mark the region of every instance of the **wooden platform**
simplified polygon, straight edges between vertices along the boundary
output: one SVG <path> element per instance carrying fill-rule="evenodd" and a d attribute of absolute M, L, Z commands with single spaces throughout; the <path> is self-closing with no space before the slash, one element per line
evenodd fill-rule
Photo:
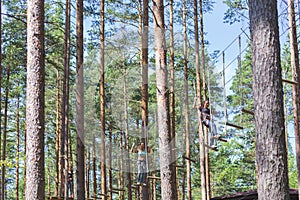
<path fill-rule="evenodd" d="M 64 198 L 62 197 L 48 197 L 48 200 L 64 200 Z M 76 198 L 73 198 L 69 197 L 68 200 L 76 200 Z M 94 198 L 87 198 L 89 199 L 85 199 L 88 200 L 94 200 Z M 96 198 L 99 199 L 101 198 Z"/>
<path fill-rule="evenodd" d="M 211 200 L 257 200 L 258 198 L 257 190 L 250 190 L 250 191 L 235 193 L 236 194 L 231 194 L 223 196 L 215 197 L 211 198 Z M 289 190 L 290 194 L 290 199 L 293 200 L 299 200 L 298 197 L 298 191 L 295 189 L 291 189 Z"/>

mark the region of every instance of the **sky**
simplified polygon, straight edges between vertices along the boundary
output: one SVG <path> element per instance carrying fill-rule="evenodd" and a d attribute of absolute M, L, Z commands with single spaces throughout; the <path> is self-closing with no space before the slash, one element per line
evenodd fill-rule
<path fill-rule="evenodd" d="M 241 24 L 243 23 L 235 23 L 231 25 L 227 23 L 224 23 L 223 20 L 224 14 L 228 6 L 224 4 L 222 0 L 216 0 L 215 2 L 213 11 L 210 13 L 206 13 L 204 16 L 204 30 L 207 34 L 206 35 L 206 40 L 208 40 L 210 44 L 208 45 L 209 52 L 213 52 L 215 50 L 219 50 L 223 51 L 241 32 L 241 28 L 244 28 L 248 26 Z"/>

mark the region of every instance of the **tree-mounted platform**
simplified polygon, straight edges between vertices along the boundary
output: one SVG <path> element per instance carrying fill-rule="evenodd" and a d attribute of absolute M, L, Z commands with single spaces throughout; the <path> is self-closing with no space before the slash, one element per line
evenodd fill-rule
<path fill-rule="evenodd" d="M 241 111 L 247 114 L 253 115 L 254 117 L 254 112 L 252 111 L 247 110 L 243 108 Z"/>
<path fill-rule="evenodd" d="M 148 179 L 152 179 L 161 180 L 161 178 L 160 177 L 152 176 L 147 176 Z"/>
<path fill-rule="evenodd" d="M 184 168 L 184 165 L 173 165 L 174 167 L 179 168 Z"/>
<path fill-rule="evenodd" d="M 48 200 L 64 200 L 64 197 L 50 196 L 52 197 L 48 197 Z M 68 200 L 76 200 L 76 198 L 70 197 L 69 196 Z M 96 199 L 92 197 L 93 198 L 89 198 L 85 200 L 94 200 Z M 99 197 L 100 198 L 95 198 L 97 199 L 103 199 Z"/>
<path fill-rule="evenodd" d="M 283 82 L 296 85 L 299 83 L 291 80 L 283 79 L 282 80 Z"/>
<path fill-rule="evenodd" d="M 239 129 L 241 129 L 242 131 L 243 127 L 238 125 L 227 122 L 226 121 L 226 125 L 229 126 Z"/>
<path fill-rule="evenodd" d="M 220 135 L 216 135 L 218 136 L 213 136 L 210 138 L 214 139 L 224 142 L 229 142 L 225 139 L 221 137 L 223 136 Z"/>
<path fill-rule="evenodd" d="M 196 161 L 183 155 L 182 158 L 190 161 L 194 163 L 196 163 Z"/>

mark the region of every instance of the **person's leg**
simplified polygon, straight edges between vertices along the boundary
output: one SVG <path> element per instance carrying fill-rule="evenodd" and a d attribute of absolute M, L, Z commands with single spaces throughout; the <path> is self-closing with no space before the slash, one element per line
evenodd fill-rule
<path fill-rule="evenodd" d="M 139 160 L 137 163 L 137 183 L 139 184 L 141 181 L 142 175 L 141 171 L 142 173 L 141 169 L 142 171 L 141 167 L 141 163 Z"/>
<path fill-rule="evenodd" d="M 145 180 L 146 176 L 145 178 L 146 174 L 146 162 L 142 162 L 142 168 L 141 166 L 142 170 L 142 171 L 141 175 L 142 173 L 141 182 L 144 183 L 145 183 Z"/>
<path fill-rule="evenodd" d="M 216 146 L 216 140 L 217 134 L 217 130 L 216 126 L 214 122 L 212 122 L 211 125 L 211 131 L 210 129 L 211 135 L 211 141 L 210 139 L 211 142 L 211 146 Z"/>
<path fill-rule="evenodd" d="M 209 120 L 204 120 L 202 121 L 203 125 L 205 125 L 208 129 L 210 125 L 210 124 Z"/>

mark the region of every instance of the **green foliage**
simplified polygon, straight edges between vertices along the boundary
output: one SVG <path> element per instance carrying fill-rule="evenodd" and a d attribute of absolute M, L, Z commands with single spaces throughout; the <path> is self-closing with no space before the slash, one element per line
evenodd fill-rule
<path fill-rule="evenodd" d="M 228 7 L 227 11 L 226 11 L 223 19 L 225 23 L 229 23 L 232 24 L 238 22 L 245 21 L 249 21 L 248 16 L 248 7 L 247 0 L 225 0 L 222 2 L 228 6 Z"/>

